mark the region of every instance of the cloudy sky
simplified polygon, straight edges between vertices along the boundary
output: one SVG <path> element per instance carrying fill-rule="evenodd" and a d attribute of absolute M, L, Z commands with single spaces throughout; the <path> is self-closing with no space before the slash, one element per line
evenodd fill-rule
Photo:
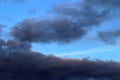
<path fill-rule="evenodd" d="M 74 58 L 82 58 L 87 57 L 91 59 L 95 59 L 110 60 L 120 61 L 120 54 L 119 56 L 120 48 L 120 23 L 119 25 L 120 20 L 119 9 L 120 7 L 118 3 L 120 1 L 116 0 L 111 0 L 111 2 L 107 2 L 102 1 L 98 4 L 92 4 L 96 1 L 92 0 L 93 1 L 92 3 L 88 0 L 84 1 L 84 0 L 35 0 L 0 0 L 0 23 L 1 27 L 5 24 L 2 38 L 7 39 L 11 38 L 16 37 L 16 39 L 23 41 L 27 41 L 32 43 L 32 49 L 35 51 L 43 53 L 47 55 L 53 55 L 61 57 Z M 5 33 L 8 33 L 14 37 L 9 36 Z"/>
<path fill-rule="evenodd" d="M 119 25 L 120 19 L 120 0 L 0 0 L 0 79 L 3 80 L 61 80 L 120 80 L 120 54 L 119 56 L 120 48 L 120 23 Z"/>

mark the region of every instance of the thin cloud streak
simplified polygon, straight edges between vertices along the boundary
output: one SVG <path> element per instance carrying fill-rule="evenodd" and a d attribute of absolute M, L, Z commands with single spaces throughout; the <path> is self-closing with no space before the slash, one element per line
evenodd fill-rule
<path fill-rule="evenodd" d="M 74 52 L 60 53 L 55 55 L 55 56 L 62 57 L 66 56 L 79 55 L 84 55 L 98 53 L 103 52 L 107 52 L 112 51 L 117 49 L 112 47 L 106 47 L 108 48 L 104 47 L 100 48 L 102 47 L 98 48 L 95 48 L 87 50 L 85 50 Z"/>

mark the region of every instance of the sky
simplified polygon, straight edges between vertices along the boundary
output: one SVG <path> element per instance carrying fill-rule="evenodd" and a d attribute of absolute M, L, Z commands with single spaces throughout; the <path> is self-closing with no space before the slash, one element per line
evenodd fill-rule
<path fill-rule="evenodd" d="M 76 58 L 80 59 L 86 57 L 92 59 L 93 59 L 112 60 L 120 62 L 120 52 L 120 46 L 119 41 L 120 43 L 120 38 L 119 38 L 117 38 L 117 43 L 115 44 L 110 43 L 110 44 L 106 42 L 106 38 L 105 41 L 102 35 L 103 42 L 100 38 L 99 40 L 97 33 L 101 31 L 102 31 L 101 34 L 105 31 L 114 30 L 118 30 L 118 37 L 119 37 L 120 33 L 120 23 L 119 25 L 120 20 L 119 18 L 120 16 L 114 17 L 111 16 L 110 19 L 105 20 L 105 18 L 100 24 L 96 23 L 99 25 L 92 25 L 96 27 L 94 27 L 89 30 L 85 35 L 81 37 L 69 42 L 70 43 L 62 42 L 64 43 L 53 42 L 49 43 L 37 42 L 38 43 L 34 42 L 32 43 L 33 47 L 32 45 L 33 52 L 34 51 L 40 52 L 46 55 L 54 55 L 59 57 L 68 58 Z M 5 25 L 6 25 L 5 29 L 4 30 L 10 29 L 21 22 L 26 19 L 38 19 L 51 18 L 51 16 L 55 16 L 56 13 L 59 19 L 61 16 L 62 18 L 61 14 L 59 17 L 59 12 L 54 13 L 54 11 L 52 11 L 53 8 L 58 5 L 60 5 L 60 6 L 58 6 L 58 11 L 60 7 L 63 8 L 68 5 L 70 5 L 67 3 L 74 3 L 77 1 L 81 1 L 79 0 L 40 0 L 25 0 L 27 1 L 21 0 L 11 0 L 13 1 L 8 0 L 4 1 L 5 0 L 1 0 L 0 3 L 0 9 L 1 7 L 0 14 L 0 24 Z M 6 39 L 10 38 L 9 36 L 5 35 L 3 35 L 4 39 Z M 56 16 L 53 20 L 56 20 L 57 18 Z M 13 33 L 13 35 L 17 34 L 18 33 Z M 111 32 L 111 34 L 114 34 L 112 31 Z M 60 4 L 62 4 L 63 6 L 61 7 L 61 5 Z M 52 25 L 51 22 L 50 25 Z M 92 24 L 87 24 L 90 25 Z M 82 5 L 81 3 L 80 5 Z"/>
<path fill-rule="evenodd" d="M 119 25 L 120 19 L 120 0 L 0 0 L 0 79 L 3 80 L 120 80 L 120 48 L 120 23 Z"/>

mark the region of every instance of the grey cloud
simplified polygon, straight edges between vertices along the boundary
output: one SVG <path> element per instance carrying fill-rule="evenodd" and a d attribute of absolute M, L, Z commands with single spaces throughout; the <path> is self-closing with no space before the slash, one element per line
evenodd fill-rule
<path fill-rule="evenodd" d="M 29 20 L 31 19 L 26 20 L 21 23 L 17 24 L 12 30 L 10 33 L 12 35 L 17 39 L 23 41 L 38 42 L 46 43 L 51 42 L 59 42 L 61 43 L 64 42 L 62 43 L 67 42 L 71 42 L 69 41 L 82 37 L 85 33 L 86 35 L 86 30 L 81 27 L 80 27 L 77 25 L 76 25 L 71 21 L 67 19 L 63 18 L 61 19 L 56 18 L 52 19 L 49 19 L 37 21 L 35 20 Z"/>
<path fill-rule="evenodd" d="M 29 46 L 27 46 L 25 42 L 21 42 L 12 40 L 5 41 L 1 39 L 0 40 L 0 79 L 3 80 L 41 80 L 41 79 L 44 80 L 119 80 L 120 78 L 120 63 L 112 61 L 106 61 L 96 60 L 92 61 L 87 59 L 88 58 L 81 59 L 83 60 L 64 58 L 59 58 L 54 56 L 44 55 L 43 54 L 31 51 Z"/>
<path fill-rule="evenodd" d="M 102 60 L 91 61 L 87 59 L 78 60 L 74 59 L 64 59 L 58 58 L 54 56 L 47 56 L 43 55 L 40 53 L 38 53 L 30 51 L 26 51 L 22 52 L 18 51 L 19 52 L 11 53 L 8 55 L 10 56 L 6 56 L 4 52 L 4 54 L 0 53 L 0 64 L 1 62 L 0 69 L 1 73 L 0 75 L 0 79 L 5 80 L 6 80 L 7 77 L 7 80 L 41 80 L 39 79 L 46 80 L 119 80 L 120 78 L 120 63 L 119 63 L 112 61 L 100 61 Z"/>
<path fill-rule="evenodd" d="M 33 19 L 27 19 L 21 22 L 14 26 L 10 33 L 13 37 L 19 40 L 25 41 L 36 42 L 48 43 L 49 42 L 59 42 L 61 43 L 68 42 L 81 38 L 90 30 L 95 26 L 98 26 L 110 17 L 109 15 L 109 11 L 105 9 L 100 8 L 100 9 L 96 6 L 92 7 L 94 6 L 91 4 L 88 5 L 84 4 L 81 6 L 74 4 L 68 4 L 68 6 L 64 5 L 60 6 L 55 6 L 52 10 L 52 14 L 53 14 L 52 18 L 46 18 L 41 20 Z"/>
<path fill-rule="evenodd" d="M 98 33 L 98 37 L 101 38 L 99 39 L 106 43 L 111 44 L 117 44 L 117 41 L 120 41 L 120 29 L 118 29 L 116 30 L 103 31 L 101 31 Z"/>
<path fill-rule="evenodd" d="M 110 11 L 109 7 L 112 3 L 112 5 L 115 9 L 119 7 L 118 5 L 114 5 L 118 3 L 116 2 L 110 2 L 114 0 L 112 0 L 109 2 L 104 2 L 106 0 L 99 0 L 103 2 L 102 3 L 100 1 L 100 3 L 94 0 L 91 0 L 92 2 L 89 0 L 85 0 L 82 4 L 80 3 L 70 5 L 66 6 L 58 6 L 54 7 L 52 12 L 54 15 L 53 17 L 41 19 L 27 19 L 17 24 L 11 29 L 10 34 L 15 38 L 11 40 L 4 40 L 0 39 L 0 79 L 3 80 L 120 80 L 120 63 L 119 63 L 112 61 L 106 61 L 96 60 L 92 61 L 87 59 L 86 58 L 81 60 L 73 59 L 60 58 L 53 56 L 49 56 L 38 53 L 31 50 L 31 42 L 43 42 L 41 43 L 58 42 L 63 43 L 72 41 L 83 37 L 89 31 L 95 26 L 98 26 L 108 19 L 113 16 Z M 119 37 L 119 30 L 117 31 L 110 31 L 106 33 L 109 33 L 108 37 L 112 37 L 110 39 L 115 40 L 113 39 L 114 37 L 112 36 Z M 100 35 L 105 36 L 103 33 L 107 34 L 105 33 L 107 32 L 101 32 Z M 93 5 L 93 3 L 97 3 L 100 5 Z M 105 7 L 105 3 L 107 7 L 106 9 Z"/>
<path fill-rule="evenodd" d="M 31 44 L 26 42 L 16 41 L 18 40 L 8 40 L 6 41 L 2 39 L 0 39 L 0 53 L 4 53 L 7 54 L 15 52 L 17 52 L 21 51 L 19 52 L 24 51 L 30 51 L 31 49 Z"/>
<path fill-rule="evenodd" d="M 6 41 L 6 47 L 7 45 L 10 50 L 12 49 L 13 50 L 17 50 L 18 52 L 19 48 L 21 50 L 30 50 L 31 49 L 31 45 L 30 44 L 26 42 L 22 42 L 14 40 L 10 40 Z"/>

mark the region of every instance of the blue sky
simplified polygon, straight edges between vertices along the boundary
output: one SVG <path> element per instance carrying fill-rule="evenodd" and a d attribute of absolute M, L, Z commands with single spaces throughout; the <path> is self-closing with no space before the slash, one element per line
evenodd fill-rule
<path fill-rule="evenodd" d="M 89 32 L 86 36 L 81 39 L 79 39 L 75 41 L 68 43 L 63 44 L 55 43 L 44 44 L 40 43 L 35 44 L 34 42 L 33 46 L 33 50 L 36 51 L 43 53 L 47 55 L 55 55 L 60 57 L 77 58 L 82 58 L 87 57 L 91 59 L 95 59 L 110 60 L 120 61 L 120 56 L 119 54 L 120 50 L 120 46 L 119 44 L 115 45 L 112 45 L 106 44 L 95 38 L 97 37 L 96 33 L 96 30 L 107 30 L 111 29 L 111 30 L 115 29 L 119 29 L 120 27 L 120 23 L 119 25 L 120 19 L 118 18 L 114 18 L 105 22 L 100 25 L 101 26 L 100 28 L 96 28 Z M 8 26 L 9 29 L 19 22 L 27 18 L 40 18 L 45 16 L 46 18 L 46 15 L 49 16 L 50 8 L 58 4 L 65 2 L 69 2 L 69 0 L 29 0 L 23 3 L 19 3 L 9 2 L 1 2 L 0 5 L 1 10 L 0 11 L 0 24 L 3 24 Z M 74 2 L 74 0 L 71 0 L 71 2 Z"/>

